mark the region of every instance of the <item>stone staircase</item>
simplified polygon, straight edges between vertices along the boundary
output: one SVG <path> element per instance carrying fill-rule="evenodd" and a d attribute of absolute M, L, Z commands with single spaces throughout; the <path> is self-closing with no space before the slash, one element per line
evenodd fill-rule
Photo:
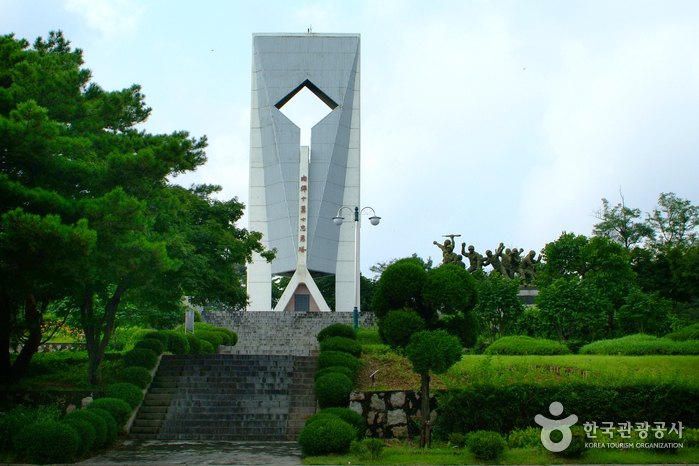
<path fill-rule="evenodd" d="M 317 405 L 317 401 L 314 392 L 314 376 L 317 366 L 317 357 L 313 356 L 294 356 L 293 381 L 290 392 L 291 397 L 290 402 L 289 415 L 287 423 L 287 440 L 297 440 L 298 436 L 303 428 L 306 420 L 311 416 L 316 413 Z"/>
<path fill-rule="evenodd" d="M 241 312 L 221 312 L 203 311 L 202 316 L 202 321 L 232 330 L 238 335 L 238 343 L 233 347 L 220 347 L 219 352 L 230 354 L 269 354 L 307 356 L 317 354 L 319 347 L 315 336 L 324 328 L 335 323 L 352 325 L 352 312 L 285 312 L 263 311 Z M 373 313 L 360 313 L 359 318 L 360 327 L 371 327 L 375 325 L 375 318 Z"/>

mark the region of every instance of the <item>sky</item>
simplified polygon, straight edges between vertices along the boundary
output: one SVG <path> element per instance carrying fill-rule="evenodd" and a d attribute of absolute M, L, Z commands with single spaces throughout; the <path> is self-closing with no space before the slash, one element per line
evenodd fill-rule
<path fill-rule="evenodd" d="M 0 33 L 33 40 L 59 28 L 74 47 L 84 50 L 85 66 L 93 71 L 93 81 L 108 91 L 140 84 L 153 114 L 142 127 L 153 134 L 185 130 L 195 137 L 208 136 L 208 162 L 196 172 L 170 180 L 188 186 L 195 182 L 222 185 L 221 198 L 247 202 L 250 122 L 252 33 L 285 33 L 361 33 L 361 207 L 371 206 L 382 219 L 376 228 L 365 221 L 361 230 L 361 270 L 370 277 L 370 265 L 415 254 L 441 262 L 441 251 L 431 243 L 453 233 L 482 253 L 499 245 L 538 251 L 566 231 L 590 236 L 602 198 L 618 204 L 621 190 L 627 206 L 650 212 L 664 191 L 699 204 L 699 1 L 488 1 L 332 0 L 312 1 L 0 0 Z M 238 225 L 247 228 L 245 216 Z"/>

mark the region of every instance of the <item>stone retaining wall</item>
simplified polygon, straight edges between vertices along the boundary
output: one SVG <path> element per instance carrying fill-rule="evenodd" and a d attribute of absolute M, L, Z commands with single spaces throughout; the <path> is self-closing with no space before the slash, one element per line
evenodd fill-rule
<path fill-rule="evenodd" d="M 44 343 L 37 348 L 37 353 L 51 352 L 64 351 L 86 351 L 86 343 Z M 15 347 L 10 347 L 10 353 L 18 353 L 22 350 L 23 346 L 21 344 Z"/>
<path fill-rule="evenodd" d="M 350 408 L 364 417 L 367 421 L 367 428 L 366 435 L 370 437 L 387 438 L 400 438 L 419 434 L 419 422 L 421 418 L 421 399 L 419 391 L 392 391 L 368 392 L 355 391 L 350 394 Z M 430 396 L 431 421 L 433 424 L 437 417 L 435 393 L 431 391 Z"/>

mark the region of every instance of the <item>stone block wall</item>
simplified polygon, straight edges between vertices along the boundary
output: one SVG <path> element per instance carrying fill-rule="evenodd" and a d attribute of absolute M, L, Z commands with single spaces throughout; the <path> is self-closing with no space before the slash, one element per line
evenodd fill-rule
<path fill-rule="evenodd" d="M 368 392 L 355 391 L 350 394 L 350 408 L 364 417 L 367 422 L 366 436 L 377 438 L 402 438 L 417 434 L 419 429 L 417 421 L 421 420 L 421 395 L 419 391 L 394 391 Z M 435 393 L 431 391 L 430 396 L 431 421 L 433 424 L 437 417 Z"/>

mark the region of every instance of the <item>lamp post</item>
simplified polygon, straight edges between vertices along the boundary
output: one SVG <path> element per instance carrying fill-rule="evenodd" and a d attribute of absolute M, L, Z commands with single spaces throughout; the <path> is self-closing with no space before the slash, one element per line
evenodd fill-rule
<path fill-rule="evenodd" d="M 354 298 L 353 321 L 355 332 L 358 328 L 358 315 L 359 293 L 359 272 L 358 268 L 359 260 L 359 252 L 358 248 L 359 236 L 359 220 L 361 213 L 365 210 L 371 210 L 372 216 L 368 218 L 373 227 L 379 224 L 381 217 L 376 216 L 374 209 L 370 207 L 365 207 L 361 209 L 358 206 L 354 208 L 355 238 L 354 279 Z M 338 211 L 336 216 L 332 219 L 336 226 L 341 226 L 345 218 L 340 216 L 343 209 L 347 209 L 352 213 L 352 207 L 342 206 Z"/>

